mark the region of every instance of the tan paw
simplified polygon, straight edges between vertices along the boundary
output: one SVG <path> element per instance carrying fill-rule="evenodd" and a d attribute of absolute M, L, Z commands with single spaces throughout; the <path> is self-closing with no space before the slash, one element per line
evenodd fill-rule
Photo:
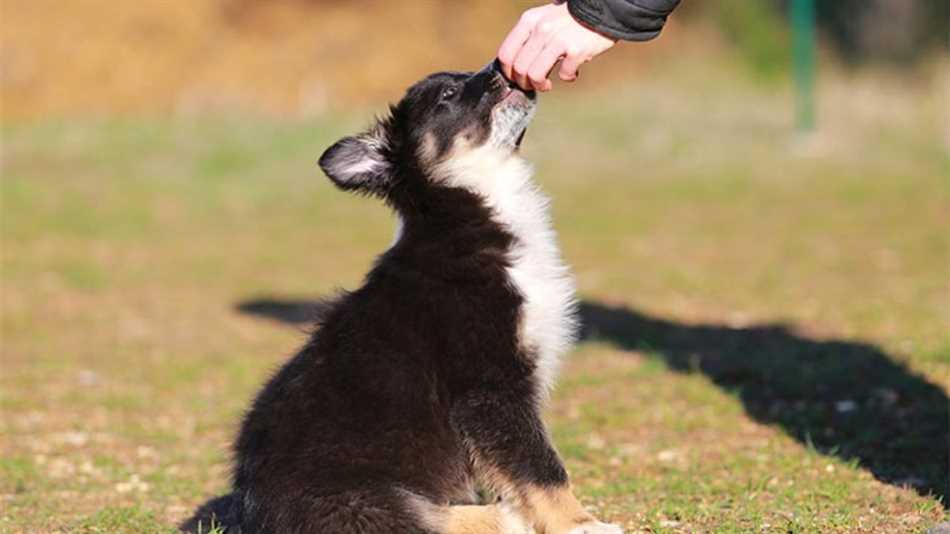
<path fill-rule="evenodd" d="M 521 515 L 508 506 L 501 504 L 499 506 L 500 532 L 503 534 L 535 534 L 535 531 Z"/>
<path fill-rule="evenodd" d="M 623 529 L 617 525 L 604 523 L 597 521 L 592 521 L 573 528 L 567 534 L 623 534 Z"/>

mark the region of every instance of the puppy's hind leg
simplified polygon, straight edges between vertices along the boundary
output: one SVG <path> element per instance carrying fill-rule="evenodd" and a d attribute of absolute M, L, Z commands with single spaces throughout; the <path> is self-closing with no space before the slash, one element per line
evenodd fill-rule
<path fill-rule="evenodd" d="M 429 504 L 422 508 L 422 513 L 427 527 L 441 534 L 535 534 L 533 528 L 512 509 L 504 504 L 439 506 Z"/>

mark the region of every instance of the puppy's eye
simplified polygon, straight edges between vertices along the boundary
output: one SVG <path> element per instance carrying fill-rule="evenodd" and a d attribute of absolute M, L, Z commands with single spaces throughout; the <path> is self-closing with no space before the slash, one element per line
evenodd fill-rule
<path fill-rule="evenodd" d="M 448 87 L 442 90 L 441 97 L 442 100 L 446 100 L 451 98 L 457 94 L 457 88 L 453 87 Z"/>

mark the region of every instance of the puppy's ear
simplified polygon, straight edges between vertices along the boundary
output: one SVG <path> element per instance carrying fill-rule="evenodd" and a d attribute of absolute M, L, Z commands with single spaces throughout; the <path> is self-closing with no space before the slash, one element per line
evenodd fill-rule
<path fill-rule="evenodd" d="M 386 186 L 390 178 L 392 167 L 387 155 L 387 140 L 385 127 L 378 123 L 373 129 L 360 135 L 343 138 L 327 149 L 320 158 L 319 165 L 326 175 L 342 190 L 364 190 L 368 192 L 381 192 Z"/>

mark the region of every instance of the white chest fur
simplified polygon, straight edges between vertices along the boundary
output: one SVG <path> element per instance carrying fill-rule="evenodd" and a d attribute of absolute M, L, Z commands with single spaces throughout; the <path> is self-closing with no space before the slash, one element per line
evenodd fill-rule
<path fill-rule="evenodd" d="M 561 257 L 549 215 L 549 200 L 538 188 L 531 178 L 532 171 L 529 165 L 519 157 L 489 149 L 479 149 L 449 162 L 447 171 L 448 179 L 455 185 L 465 187 L 480 194 L 494 211 L 497 218 L 516 237 L 516 244 L 510 252 L 511 265 L 507 270 L 512 283 L 524 299 L 520 316 L 519 334 L 521 345 L 537 358 L 537 377 L 544 395 L 553 387 L 562 356 L 572 347 L 577 331 L 575 287 L 573 277 Z"/>

